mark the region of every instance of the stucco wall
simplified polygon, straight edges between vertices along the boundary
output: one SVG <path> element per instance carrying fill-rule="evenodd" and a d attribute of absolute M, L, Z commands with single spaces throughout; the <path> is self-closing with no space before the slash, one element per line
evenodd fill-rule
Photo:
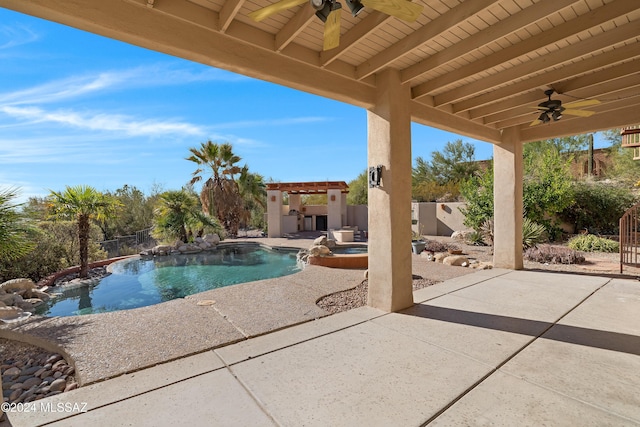
<path fill-rule="evenodd" d="M 459 208 L 466 205 L 460 202 L 444 203 L 431 202 L 429 203 L 412 203 L 412 219 L 417 220 L 417 224 L 412 224 L 413 231 L 422 235 L 450 236 L 453 231 L 462 230 L 466 230 L 469 228 L 463 225 L 464 217 Z"/>
<path fill-rule="evenodd" d="M 347 205 L 347 223 L 344 225 L 354 226 L 358 226 L 358 230 L 368 230 L 368 209 L 367 205 Z"/>

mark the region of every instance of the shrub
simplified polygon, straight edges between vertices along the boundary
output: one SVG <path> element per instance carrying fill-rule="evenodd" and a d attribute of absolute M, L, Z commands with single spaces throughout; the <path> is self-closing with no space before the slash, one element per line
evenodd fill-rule
<path fill-rule="evenodd" d="M 574 225 L 574 231 L 586 229 L 595 234 L 617 234 L 619 227 L 619 219 L 629 207 L 635 203 L 635 198 L 629 189 L 599 182 L 589 184 L 583 182 L 574 185 L 574 192 L 575 202 L 563 210 L 559 215 L 563 220 Z"/>
<path fill-rule="evenodd" d="M 531 261 L 542 263 L 559 264 L 578 264 L 584 262 L 585 258 L 575 250 L 568 248 L 543 244 L 528 248 L 524 253 L 524 259 Z"/>
<path fill-rule="evenodd" d="M 446 252 L 450 250 L 457 250 L 461 249 L 456 245 L 451 243 L 444 243 L 439 241 L 433 240 L 425 240 L 425 251 L 438 252 Z"/>
<path fill-rule="evenodd" d="M 545 227 L 542 225 L 532 221 L 527 218 L 523 218 L 523 249 L 527 249 L 532 247 L 545 240 Z"/>
<path fill-rule="evenodd" d="M 573 237 L 569 240 L 568 245 L 571 249 L 587 252 L 605 252 L 614 253 L 619 251 L 619 243 L 613 240 L 603 238 L 590 234 L 585 235 L 581 235 Z"/>

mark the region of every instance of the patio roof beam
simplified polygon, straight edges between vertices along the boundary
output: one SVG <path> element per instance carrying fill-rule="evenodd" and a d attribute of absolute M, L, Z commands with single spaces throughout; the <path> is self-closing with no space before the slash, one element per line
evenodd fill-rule
<path fill-rule="evenodd" d="M 293 18 L 287 22 L 283 28 L 275 35 L 275 51 L 280 52 L 300 34 L 311 22 L 315 17 L 315 11 L 309 2 L 307 2 L 298 10 Z"/>

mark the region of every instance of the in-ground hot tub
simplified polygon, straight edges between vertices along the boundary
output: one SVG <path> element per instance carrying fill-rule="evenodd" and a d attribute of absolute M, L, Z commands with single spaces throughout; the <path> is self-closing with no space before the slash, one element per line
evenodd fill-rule
<path fill-rule="evenodd" d="M 361 246 L 346 246 L 333 248 L 332 251 L 333 255 L 325 256 L 313 256 L 308 258 L 309 264 L 334 268 L 355 269 L 364 269 L 368 268 L 368 259 L 367 246 L 359 245 Z"/>

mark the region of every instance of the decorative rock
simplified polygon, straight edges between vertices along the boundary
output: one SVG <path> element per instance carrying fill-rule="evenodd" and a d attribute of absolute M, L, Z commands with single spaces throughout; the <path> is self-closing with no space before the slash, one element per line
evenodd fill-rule
<path fill-rule="evenodd" d="M 35 289 L 31 291 L 31 297 L 34 298 L 38 298 L 43 301 L 47 301 L 51 298 L 50 295 L 43 291 L 42 291 Z"/>
<path fill-rule="evenodd" d="M 57 354 L 49 357 L 46 361 L 46 363 L 44 367 L 46 369 L 51 369 L 52 367 L 51 363 L 52 364 L 58 362 L 58 361 L 63 359 L 63 357 L 61 355 Z"/>
<path fill-rule="evenodd" d="M 22 393 L 22 389 L 20 388 L 21 389 L 16 389 L 11 393 L 9 397 L 9 401 L 12 402 L 16 401 L 18 398 Z"/>
<path fill-rule="evenodd" d="M 326 246 L 331 249 L 336 247 L 337 245 L 336 241 L 332 239 L 327 239 L 326 242 L 325 246 Z"/>
<path fill-rule="evenodd" d="M 11 385 L 9 389 L 12 390 L 18 389 L 22 389 L 23 383 L 15 383 Z"/>
<path fill-rule="evenodd" d="M 43 300 L 38 298 L 27 298 L 29 299 L 25 299 L 24 302 L 27 303 L 31 304 L 34 308 L 42 304 L 43 302 Z"/>
<path fill-rule="evenodd" d="M 467 257 L 459 255 L 450 255 L 452 256 L 448 256 L 443 259 L 443 264 L 447 265 L 456 266 L 464 266 L 468 265 L 469 261 Z"/>
<path fill-rule="evenodd" d="M 66 381 L 63 379 L 56 379 L 50 386 L 50 391 L 52 392 L 59 391 L 63 391 L 66 387 Z"/>
<path fill-rule="evenodd" d="M 212 245 L 218 245 L 216 244 L 220 243 L 220 239 L 219 235 L 214 233 L 215 234 L 207 234 L 203 236 L 204 241 Z"/>
<path fill-rule="evenodd" d="M 310 256 L 319 256 L 330 255 L 331 253 L 330 249 L 328 247 L 321 245 L 317 245 L 310 247 L 308 252 Z"/>
<path fill-rule="evenodd" d="M 364 271 L 364 278 L 365 280 L 368 279 L 368 269 Z"/>
<path fill-rule="evenodd" d="M 65 392 L 76 389 L 78 388 L 78 384 L 74 382 L 68 384 L 67 385 L 64 390 L 64 392 Z"/>
<path fill-rule="evenodd" d="M 17 367 L 13 367 L 8 369 L 3 373 L 3 375 L 10 376 L 15 376 L 20 374 L 21 372 L 21 370 Z"/>
<path fill-rule="evenodd" d="M 25 290 L 30 290 L 35 288 L 35 284 L 32 279 L 22 278 L 15 279 L 9 280 L 0 285 L 0 289 L 6 292 L 11 292 Z"/>
<path fill-rule="evenodd" d="M 486 262 L 480 262 L 478 263 L 472 264 L 471 267 L 472 268 L 480 270 L 485 270 L 494 268 L 492 267 L 494 266 L 490 263 Z"/>
<path fill-rule="evenodd" d="M 327 242 L 327 237 L 323 235 L 315 239 L 312 246 L 326 246 Z"/>
<path fill-rule="evenodd" d="M 40 385 L 42 381 L 38 378 L 36 377 L 32 377 L 28 379 L 22 384 L 22 389 L 28 390 L 35 386 Z"/>
<path fill-rule="evenodd" d="M 439 263 L 442 263 L 443 261 L 447 256 L 445 253 L 436 253 L 434 256 L 434 260 Z"/>
<path fill-rule="evenodd" d="M 451 234 L 451 238 L 455 240 L 461 241 L 465 241 L 473 232 L 472 230 L 462 230 L 460 231 L 455 231 Z"/>

